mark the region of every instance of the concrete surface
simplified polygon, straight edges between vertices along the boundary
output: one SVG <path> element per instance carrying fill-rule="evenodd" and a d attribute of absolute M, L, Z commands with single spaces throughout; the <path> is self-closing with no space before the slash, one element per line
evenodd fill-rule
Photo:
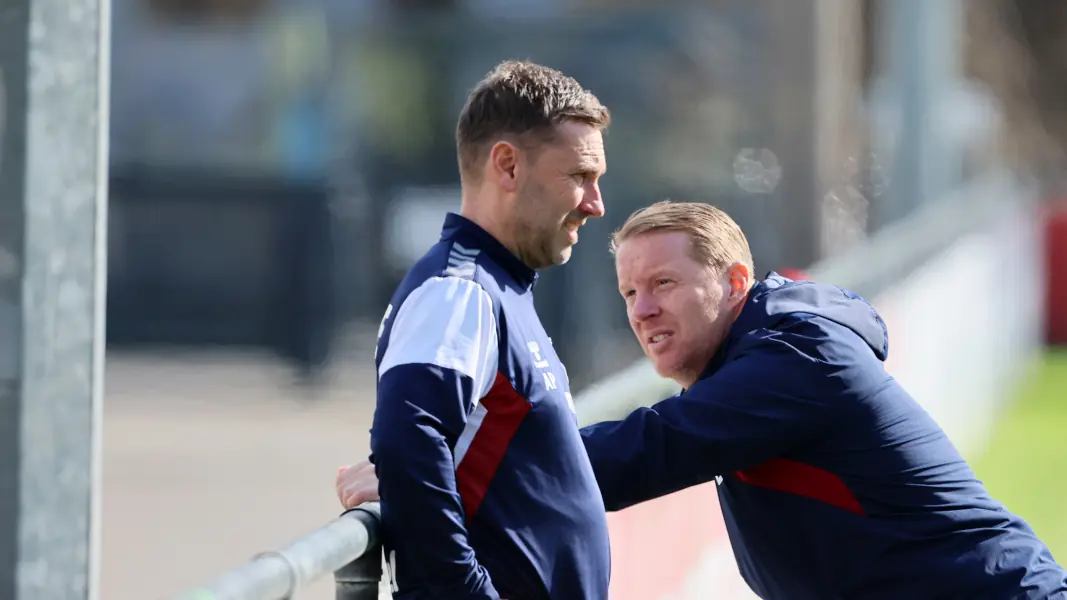
<path fill-rule="evenodd" d="M 261 552 L 278 547 L 336 517 L 341 509 L 332 489 L 337 466 L 366 458 L 373 403 L 373 376 L 370 357 L 343 361 L 348 367 L 323 388 L 311 389 L 295 384 L 285 366 L 270 357 L 220 353 L 127 355 L 110 352 L 107 362 L 103 448 L 103 519 L 101 600 L 161 600 L 208 580 Z M 327 577 L 297 596 L 304 600 L 333 599 L 332 578 Z"/>

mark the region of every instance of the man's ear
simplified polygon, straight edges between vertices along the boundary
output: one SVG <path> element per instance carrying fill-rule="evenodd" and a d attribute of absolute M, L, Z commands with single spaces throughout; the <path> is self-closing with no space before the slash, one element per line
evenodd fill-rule
<path fill-rule="evenodd" d="M 518 190 L 519 164 L 520 160 L 519 149 L 509 141 L 497 141 L 490 149 L 487 170 L 487 176 L 496 182 L 505 192 L 514 192 Z"/>
<path fill-rule="evenodd" d="M 742 299 L 747 293 L 751 285 L 752 275 L 748 267 L 740 263 L 734 263 L 727 269 L 728 279 L 730 287 L 730 296 L 731 300 L 735 300 Z"/>

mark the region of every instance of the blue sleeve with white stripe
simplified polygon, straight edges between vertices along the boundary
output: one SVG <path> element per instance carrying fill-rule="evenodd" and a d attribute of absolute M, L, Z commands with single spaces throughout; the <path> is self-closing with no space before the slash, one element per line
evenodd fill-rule
<path fill-rule="evenodd" d="M 485 569 L 479 564 L 468 541 L 462 501 L 457 489 L 454 450 L 477 401 L 488 392 L 496 373 L 499 349 L 492 301 L 484 289 L 470 279 L 437 276 L 426 281 L 405 299 L 397 312 L 379 368 L 378 400 L 371 432 L 371 459 L 378 475 L 385 540 L 397 597 L 411 600 L 424 598 L 495 599 L 499 597 Z"/>

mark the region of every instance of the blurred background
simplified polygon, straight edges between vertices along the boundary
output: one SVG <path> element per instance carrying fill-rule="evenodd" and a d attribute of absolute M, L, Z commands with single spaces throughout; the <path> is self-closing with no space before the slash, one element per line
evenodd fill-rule
<path fill-rule="evenodd" d="M 1067 516 L 1056 508 L 1067 466 L 1067 447 L 1057 436 L 1067 425 L 1067 354 L 1053 347 L 1067 342 L 1067 3 L 1037 0 L 741 0 L 665 1 L 581 0 L 112 0 L 111 138 L 102 594 L 108 600 L 166 597 L 321 525 L 340 511 L 332 488 L 336 467 L 365 458 L 373 400 L 375 331 L 389 297 L 408 266 L 436 240 L 444 212 L 458 208 L 459 188 L 452 130 L 468 90 L 501 59 L 527 58 L 561 69 L 592 89 L 615 115 L 607 143 L 606 217 L 590 223 L 570 264 L 545 273 L 536 292 L 541 315 L 579 393 L 641 359 L 616 293 L 607 238 L 631 211 L 661 198 L 710 202 L 728 211 L 748 234 L 758 271 L 800 269 L 812 278 L 851 288 L 871 300 L 890 324 L 890 369 L 943 424 L 999 499 L 1032 523 L 1062 562 L 1067 556 Z M 711 491 L 694 490 L 674 512 L 659 500 L 612 516 L 617 598 L 742 597 Z M 332 583 L 323 581 L 302 597 L 330 598 Z"/>

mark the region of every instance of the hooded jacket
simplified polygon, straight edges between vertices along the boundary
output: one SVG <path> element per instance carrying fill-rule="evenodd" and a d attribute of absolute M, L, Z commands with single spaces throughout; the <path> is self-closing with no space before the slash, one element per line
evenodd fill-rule
<path fill-rule="evenodd" d="M 755 593 L 767 600 L 882 600 L 954 598 L 1001 600 L 1067 599 L 1067 576 L 1028 524 L 992 498 L 936 422 L 883 367 L 889 351 L 886 326 L 873 307 L 857 295 L 833 286 L 788 280 L 773 273 L 755 285 L 726 339 L 697 382 L 682 393 L 635 412 L 622 421 L 600 423 L 583 429 L 583 437 L 608 511 L 617 510 L 697 484 L 715 480 L 722 512 L 740 573 Z"/>

